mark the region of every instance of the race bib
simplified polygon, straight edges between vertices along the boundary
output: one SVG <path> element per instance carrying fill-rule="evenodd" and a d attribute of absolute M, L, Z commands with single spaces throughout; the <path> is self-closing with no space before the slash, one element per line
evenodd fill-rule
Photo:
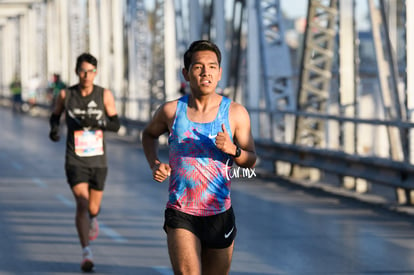
<path fill-rule="evenodd" d="M 103 130 L 79 130 L 74 132 L 75 154 L 81 157 L 87 157 L 94 156 L 103 155 Z"/>

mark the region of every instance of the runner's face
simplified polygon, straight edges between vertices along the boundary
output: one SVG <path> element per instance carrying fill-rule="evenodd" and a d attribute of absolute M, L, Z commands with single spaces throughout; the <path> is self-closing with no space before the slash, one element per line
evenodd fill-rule
<path fill-rule="evenodd" d="M 194 53 L 192 58 L 192 62 L 189 68 L 189 71 L 183 70 L 184 77 L 190 82 L 190 86 L 193 92 L 198 92 L 203 95 L 213 93 L 215 92 L 217 85 L 221 78 L 222 69 L 219 65 L 218 60 L 216 54 L 212 51 L 199 51 Z"/>
<path fill-rule="evenodd" d="M 95 66 L 91 64 L 86 62 L 82 62 L 79 69 L 77 73 L 79 78 L 79 82 L 82 87 L 88 87 L 93 86 L 94 79 L 97 73 L 96 67 Z"/>

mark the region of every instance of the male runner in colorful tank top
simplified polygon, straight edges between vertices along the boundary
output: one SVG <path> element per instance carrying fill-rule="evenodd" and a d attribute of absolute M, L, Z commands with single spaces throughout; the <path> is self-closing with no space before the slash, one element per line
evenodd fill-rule
<path fill-rule="evenodd" d="M 167 102 L 160 107 L 143 132 L 142 142 L 145 154 L 156 181 L 162 182 L 170 175 L 169 192 L 169 199 L 166 206 L 164 229 L 167 234 L 167 242 L 171 262 L 175 274 L 229 274 L 235 238 L 237 232 L 230 194 L 231 183 L 227 173 L 234 161 L 239 166 L 249 168 L 254 166 L 256 159 L 255 149 L 251 131 L 249 114 L 243 106 L 216 93 L 216 88 L 222 72 L 220 65 L 221 53 L 215 44 L 205 40 L 192 42 L 184 57 L 183 77 L 189 84 L 191 93 L 173 101 Z M 168 132 L 169 152 L 169 164 L 160 162 L 157 152 L 157 143 L 159 136 Z"/>
<path fill-rule="evenodd" d="M 49 136 L 52 141 L 59 141 L 59 126 L 61 114 L 65 111 L 67 130 L 65 168 L 67 178 L 76 202 L 76 226 L 82 250 L 82 256 L 81 269 L 87 272 L 92 271 L 94 266 L 92 253 L 88 243 L 98 236 L 98 224 L 96 218 L 100 209 L 107 172 L 107 161 L 105 147 L 104 131 L 118 131 L 120 124 L 116 111 L 114 98 L 111 91 L 93 84 L 97 71 L 97 59 L 90 54 L 84 53 L 77 58 L 76 73 L 79 78 L 79 83 L 66 89 L 62 89 L 58 96 L 55 108 L 50 119 L 51 130 Z"/>

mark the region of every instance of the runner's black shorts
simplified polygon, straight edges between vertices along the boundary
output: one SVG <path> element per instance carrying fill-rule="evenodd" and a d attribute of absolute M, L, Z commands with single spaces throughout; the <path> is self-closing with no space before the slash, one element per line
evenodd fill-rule
<path fill-rule="evenodd" d="M 236 236 L 237 230 L 235 222 L 235 217 L 232 206 L 226 211 L 217 215 L 207 216 L 196 216 L 184 213 L 175 209 L 167 208 L 165 211 L 165 216 L 164 229 L 167 233 L 167 227 L 174 228 L 181 228 L 189 230 L 199 238 L 203 247 L 220 249 L 229 247 L 232 243 Z"/>
<path fill-rule="evenodd" d="M 78 166 L 66 165 L 65 170 L 68 183 L 72 189 L 78 183 L 86 182 L 89 183 L 89 187 L 94 190 L 103 191 L 105 186 L 105 182 L 108 170 L 107 167 L 92 167 L 94 168 L 88 167 Z"/>

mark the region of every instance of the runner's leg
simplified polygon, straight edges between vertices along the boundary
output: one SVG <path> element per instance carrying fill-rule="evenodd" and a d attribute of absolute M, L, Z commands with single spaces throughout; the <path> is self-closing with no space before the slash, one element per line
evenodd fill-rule
<path fill-rule="evenodd" d="M 90 189 L 89 200 L 89 206 L 90 224 L 88 236 L 90 241 L 93 241 L 98 237 L 99 233 L 99 224 L 97 218 L 98 215 L 100 211 L 100 207 L 103 195 L 103 191 L 101 190 Z"/>
<path fill-rule="evenodd" d="M 234 240 L 230 247 L 222 249 L 203 248 L 201 255 L 202 263 L 202 274 L 205 275 L 225 274 L 229 274 L 231 265 L 233 251 L 234 245 Z"/>
<path fill-rule="evenodd" d="M 201 252 L 201 245 L 199 240 L 194 234 L 189 231 L 185 229 L 179 228 L 171 228 L 167 226 L 166 228 L 167 232 L 167 237 L 168 249 L 172 266 L 175 274 L 180 274 L 187 275 L 185 274 L 197 275 L 201 274 L 201 262 L 200 258 Z"/>
<path fill-rule="evenodd" d="M 82 247 L 85 247 L 89 245 L 89 239 L 88 235 L 90 222 L 89 211 L 89 184 L 84 182 L 75 185 L 72 189 L 73 194 L 75 198 L 76 204 L 76 212 L 75 221 L 78 234 L 80 242 Z"/>
<path fill-rule="evenodd" d="M 98 215 L 100 210 L 101 203 L 103 195 L 103 191 L 101 190 L 90 189 L 89 198 L 89 210 L 90 216 L 94 217 Z"/>

